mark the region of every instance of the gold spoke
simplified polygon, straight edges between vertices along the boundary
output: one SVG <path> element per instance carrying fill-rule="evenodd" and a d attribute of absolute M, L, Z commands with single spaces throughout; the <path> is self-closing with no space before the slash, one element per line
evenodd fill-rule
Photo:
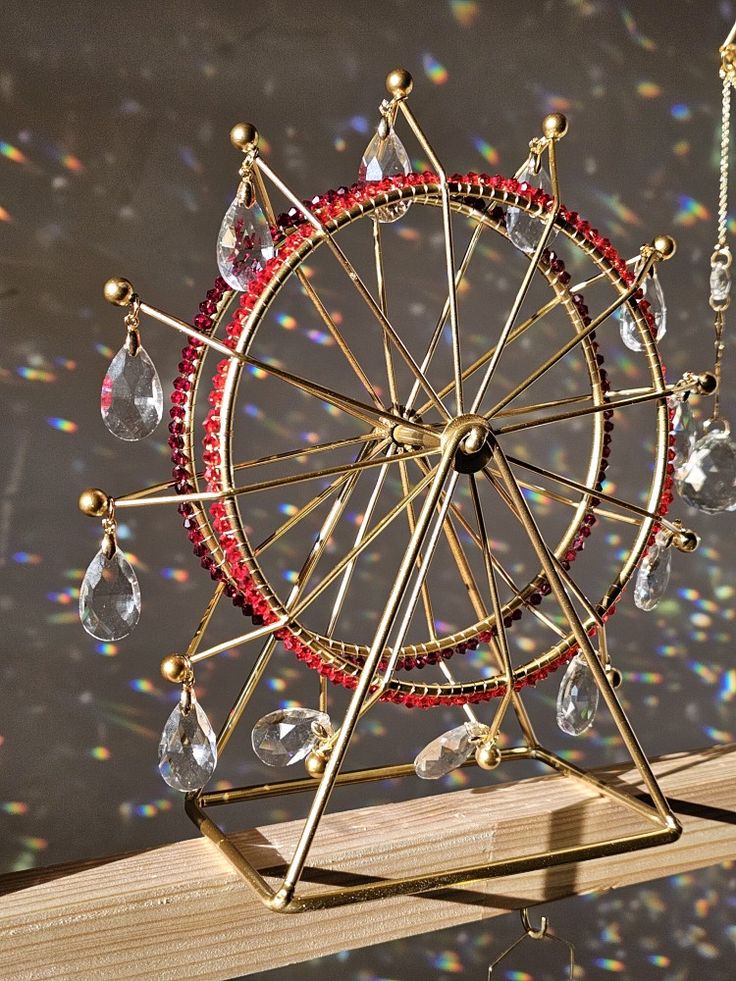
<path fill-rule="evenodd" d="M 511 700 L 513 691 L 513 671 L 502 607 L 482 510 L 475 474 L 470 476 L 470 488 L 480 537 L 483 544 L 483 557 L 494 616 L 496 623 L 496 635 L 505 677 L 506 689 L 491 724 L 489 738 L 495 741 Z"/>
<path fill-rule="evenodd" d="M 342 333 L 330 315 L 316 291 L 305 275 L 303 269 L 299 267 L 296 271 L 297 278 L 305 294 L 311 302 L 352 369 L 363 386 L 376 407 L 383 409 L 383 404 L 364 371 L 346 341 Z M 253 168 L 252 173 L 257 189 L 257 196 L 263 203 L 269 222 L 272 227 L 277 225 L 277 219 L 265 184 L 258 168 Z"/>
<path fill-rule="evenodd" d="M 220 581 L 215 588 L 214 593 L 207 606 L 194 633 L 185 653 L 187 657 L 192 658 L 196 653 L 202 638 L 207 628 L 225 590 L 225 582 Z"/>
<path fill-rule="evenodd" d="M 241 462 L 233 466 L 233 471 L 240 471 L 257 466 L 294 459 L 320 452 L 324 452 L 349 446 L 364 442 L 375 441 L 376 435 L 372 432 L 353 437 L 349 437 L 334 441 L 317 444 L 293 450 Z M 176 481 L 172 480 L 147 487 L 120 497 L 116 501 L 141 499 L 175 486 Z M 194 476 L 201 479 L 204 475 L 204 471 L 198 471 Z"/>
<path fill-rule="evenodd" d="M 428 370 L 442 336 L 443 330 L 450 310 L 450 298 L 448 294 L 431 336 L 427 351 L 421 365 L 421 370 L 425 375 Z M 455 285 L 456 291 L 464 277 L 481 235 L 486 226 L 482 223 L 478 223 L 475 228 L 458 269 L 455 278 Z M 415 381 L 406 403 L 408 408 L 412 408 L 420 388 L 419 383 Z M 454 382 L 452 382 L 438 394 L 443 397 L 451 392 Z M 462 376 L 463 380 L 470 374 L 466 370 Z M 427 403 L 422 411 L 426 411 L 432 403 Z"/>
<path fill-rule="evenodd" d="M 417 497 L 434 479 L 436 467 L 412 489 L 410 494 L 404 497 L 368 532 L 360 543 L 349 550 L 346 554 L 320 582 L 298 605 L 292 612 L 292 617 L 297 618 L 339 576 L 343 569 L 367 548 L 398 516 L 405 509 L 406 505 Z"/>
<path fill-rule="evenodd" d="M 358 293 L 367 305 L 371 313 L 416 378 L 444 419 L 450 419 L 447 410 L 431 384 L 423 374 L 398 333 L 383 313 L 353 265 L 326 227 L 292 192 L 259 156 L 255 162 L 258 167 L 307 219 L 324 239 L 327 246 L 345 272 Z"/>
<path fill-rule="evenodd" d="M 374 488 L 366 505 L 360 525 L 354 541 L 354 548 L 360 545 L 367 530 L 382 490 L 388 470 L 388 463 L 379 472 Z M 330 619 L 325 636 L 332 636 L 341 612 L 355 567 L 355 559 L 346 566 L 330 616 Z M 388 447 L 387 455 L 391 455 L 396 452 L 397 447 L 393 444 Z M 406 466 L 403 462 L 399 466 Z"/>
<path fill-rule="evenodd" d="M 540 476 L 545 477 L 579 492 L 609 502 L 644 518 L 650 519 L 673 531 L 677 531 L 676 527 L 663 516 L 655 514 L 640 506 L 633 503 L 595 489 L 552 471 L 538 467 L 526 461 L 507 455 L 506 458 L 509 463 L 527 470 Z"/>
<path fill-rule="evenodd" d="M 491 560 L 496 571 L 510 589 L 518 596 L 529 611 L 546 626 L 561 637 L 565 636 L 554 623 L 527 599 L 522 596 L 521 590 L 499 559 L 491 553 Z M 479 550 L 483 550 L 482 542 L 478 534 L 465 517 L 455 502 L 451 506 L 451 512 L 450 527 L 454 518 Z M 469 582 L 465 580 L 461 573 L 461 578 L 469 593 L 475 614 L 480 619 L 486 619 L 487 613 L 471 574 Z M 422 472 L 426 472 L 426 465 L 424 461 L 418 460 L 417 465 Z M 456 532 L 455 537 L 459 548 L 461 548 Z M 490 479 L 484 469 L 484 476 Z M 467 558 L 465 563 L 467 567 Z"/>
<path fill-rule="evenodd" d="M 383 257 L 381 224 L 376 219 L 372 220 L 373 231 L 374 261 L 376 272 L 376 277 L 380 308 L 383 314 L 387 315 L 388 311 Z M 390 401 L 393 408 L 399 404 L 392 348 L 385 331 L 382 335 L 382 341 Z"/>
<path fill-rule="evenodd" d="M 564 296 L 561 294 L 551 299 L 528 318 L 511 331 L 507 340 L 507 345 L 515 341 L 531 327 L 562 303 Z M 463 371 L 463 381 L 465 381 L 489 362 L 496 352 L 498 346 L 494 345 Z M 438 391 L 439 396 L 443 398 L 452 391 L 454 382 L 450 382 Z M 431 406 L 431 402 L 425 402 L 416 410 L 418 415 L 422 416 Z"/>
<path fill-rule="evenodd" d="M 496 435 L 512 433 L 570 419 L 574 419 L 606 411 L 666 398 L 672 395 L 697 388 L 697 381 L 693 379 L 673 385 L 654 390 L 648 390 L 643 393 L 613 401 L 607 401 L 599 405 L 592 406 L 500 427 L 494 430 Z"/>
<path fill-rule="evenodd" d="M 542 234 L 530 261 L 502 330 L 494 352 L 488 364 L 471 409 L 471 413 L 477 413 L 492 381 L 496 369 L 506 345 L 515 320 L 527 293 L 534 275 L 537 270 L 542 253 L 550 237 L 559 209 L 559 204 L 556 199 L 544 226 Z"/>
<path fill-rule="evenodd" d="M 652 252 L 647 258 L 643 260 L 640 269 L 631 285 L 622 293 L 613 302 L 586 327 L 577 333 L 554 354 L 530 374 L 492 408 L 484 414 L 487 419 L 493 418 L 500 410 L 504 408 L 520 394 L 525 391 L 549 370 L 592 333 L 640 288 L 642 282 L 656 260 L 656 253 Z"/>
<path fill-rule="evenodd" d="M 350 478 L 350 474 L 344 474 L 333 481 L 329 486 L 300 508 L 276 529 L 254 549 L 254 555 L 258 556 L 277 541 L 320 505 L 336 491 L 340 489 Z M 370 457 L 375 457 L 386 448 L 386 440 L 378 443 L 370 452 Z"/>
<path fill-rule="evenodd" d="M 401 456 L 385 457 L 379 460 L 371 459 L 329 467 L 316 471 L 285 476 L 225 490 L 187 494 L 171 495 L 154 498 L 124 498 L 116 499 L 115 503 L 118 508 L 224 500 L 229 498 L 278 488 L 315 479 L 322 479 L 338 474 L 349 474 L 355 471 L 384 465 L 385 460 L 396 461 L 401 458 L 408 459 L 433 455 L 440 452 L 439 446 L 432 448 L 405 451 Z"/>
<path fill-rule="evenodd" d="M 405 99 L 399 102 L 400 109 L 439 177 L 442 208 L 445 260 L 451 330 L 451 342 L 453 357 L 453 368 L 456 408 L 456 414 L 461 415 L 464 411 L 462 384 L 462 368 L 455 274 L 454 246 L 449 193 L 445 171 L 409 106 Z"/>

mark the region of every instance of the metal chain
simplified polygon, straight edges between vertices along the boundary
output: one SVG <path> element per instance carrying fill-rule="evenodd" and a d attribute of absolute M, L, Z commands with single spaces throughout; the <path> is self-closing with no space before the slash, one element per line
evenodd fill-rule
<path fill-rule="evenodd" d="M 736 84 L 736 46 L 729 41 L 720 49 L 721 61 L 719 73 L 722 80 L 722 108 L 720 154 L 717 235 L 716 245 L 711 257 L 710 295 L 709 302 L 715 313 L 714 326 L 714 344 L 715 348 L 714 373 L 718 382 L 710 421 L 720 420 L 720 397 L 719 392 L 725 346 L 723 340 L 725 324 L 725 313 L 731 302 L 731 269 L 733 258 L 727 239 L 728 225 L 728 195 L 731 112 L 731 90 Z"/>
<path fill-rule="evenodd" d="M 716 250 L 726 249 L 728 206 L 728 181 L 730 138 L 730 99 L 733 80 L 728 74 L 724 72 L 722 90 L 722 122 L 720 156 L 719 198 L 718 203 L 718 230 Z"/>

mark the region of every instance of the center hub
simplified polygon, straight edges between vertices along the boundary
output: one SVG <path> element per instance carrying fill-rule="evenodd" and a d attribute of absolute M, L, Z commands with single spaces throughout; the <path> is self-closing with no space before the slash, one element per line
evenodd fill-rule
<path fill-rule="evenodd" d="M 465 474 L 473 474 L 483 469 L 491 459 L 495 446 L 495 438 L 488 422 L 484 417 L 472 414 L 466 414 L 455 418 L 447 425 L 443 434 L 443 438 L 456 439 L 461 436 L 453 463 L 454 468 L 457 472 Z"/>

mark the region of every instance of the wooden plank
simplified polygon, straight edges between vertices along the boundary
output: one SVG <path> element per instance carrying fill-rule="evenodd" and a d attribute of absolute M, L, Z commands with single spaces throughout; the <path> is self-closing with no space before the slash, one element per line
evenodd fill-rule
<path fill-rule="evenodd" d="M 523 905 L 640 882 L 736 858 L 736 747 L 728 746 L 662 758 L 654 767 L 686 832 L 677 844 L 495 880 L 418 897 L 403 897 L 312 913 L 278 914 L 266 910 L 212 844 L 200 838 L 98 863 L 43 870 L 8 877 L 0 883 L 0 943 L 3 979 L 169 979 L 194 978 L 223 979 L 494 916 Z M 313 881 L 336 869 L 356 875 L 401 875 L 445 865 L 456 866 L 478 861 L 479 856 L 495 858 L 642 830 L 642 820 L 607 799 L 592 797 L 574 780 L 552 776 L 489 788 L 444 793 L 435 797 L 330 814 L 325 820 L 309 864 Z M 285 863 L 302 824 L 291 822 L 242 832 L 237 842 L 259 869 L 272 869 Z M 616 770 L 615 780 L 637 785 L 630 771 Z"/>

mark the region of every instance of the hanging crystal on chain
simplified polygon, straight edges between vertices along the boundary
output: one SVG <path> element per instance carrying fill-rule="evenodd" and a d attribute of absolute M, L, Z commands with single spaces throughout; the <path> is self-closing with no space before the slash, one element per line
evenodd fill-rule
<path fill-rule="evenodd" d="M 276 250 L 272 232 L 263 209 L 256 199 L 252 170 L 258 153 L 258 135 L 253 127 L 240 124 L 231 130 L 231 141 L 246 154 L 240 170 L 241 180 L 236 194 L 223 219 L 217 239 L 217 260 L 220 274 L 233 290 L 245 291 L 268 261 L 275 256 Z"/>
<path fill-rule="evenodd" d="M 641 302 L 646 302 L 649 306 L 649 310 L 654 319 L 655 325 L 655 337 L 658 342 L 665 335 L 667 327 L 667 311 L 664 295 L 657 271 L 653 265 L 642 281 L 640 288 L 643 294 Z M 635 352 L 640 352 L 644 350 L 639 328 L 628 303 L 624 303 L 619 309 L 618 315 L 621 338 L 626 347 Z M 645 259 L 641 257 L 637 262 L 634 271 L 638 274 Z"/>
<path fill-rule="evenodd" d="M 720 394 L 724 346 L 725 313 L 730 304 L 732 254 L 727 240 L 728 180 L 730 133 L 730 110 L 731 88 L 736 82 L 736 45 L 727 45 L 722 51 L 720 74 L 722 81 L 722 119 L 717 242 L 711 257 L 710 288 L 709 304 L 714 312 L 715 376 L 716 385 L 712 414 L 702 425 L 703 436 L 696 440 L 686 462 L 676 473 L 676 484 L 681 497 L 689 504 L 707 513 L 717 513 L 736 509 L 736 444 L 732 438 L 730 423 L 720 415 Z"/>
<path fill-rule="evenodd" d="M 150 357 L 141 345 L 139 312 L 140 304 L 138 297 L 134 295 L 131 300 L 129 311 L 125 318 L 127 333 L 124 345 L 111 361 L 102 383 L 100 404 L 102 418 L 109 431 L 118 438 L 127 441 L 137 441 L 150 435 L 156 428 L 161 420 L 163 412 L 163 391 L 157 371 Z"/>
<path fill-rule="evenodd" d="M 390 177 L 408 175 L 411 171 L 411 164 L 407 151 L 395 131 L 394 126 L 396 114 L 396 104 L 384 100 L 380 107 L 382 117 L 375 133 L 364 151 L 358 173 L 358 180 L 362 182 L 378 182 Z M 402 217 L 407 211 L 410 205 L 409 201 L 400 201 L 377 208 L 371 215 L 379 223 L 391 223 Z"/>
<path fill-rule="evenodd" d="M 169 681 L 181 681 L 181 694 L 176 706 L 166 722 L 159 744 L 159 772 L 166 783 L 175 790 L 186 793 L 202 789 L 213 775 L 217 762 L 217 740 L 213 729 L 206 714 L 198 702 L 194 690 L 194 676 L 189 659 L 178 655 L 173 655 L 163 661 L 162 670 Z"/>
<path fill-rule="evenodd" d="M 136 574 L 121 550 L 117 547 L 114 502 L 109 498 L 107 512 L 102 521 L 104 535 L 100 550 L 95 556 L 87 569 L 80 588 L 79 601 L 79 616 L 84 629 L 96 639 L 109 642 L 121 640 L 133 631 L 139 620 L 141 608 L 140 590 Z"/>
<path fill-rule="evenodd" d="M 510 240 L 520 251 L 531 255 L 537 247 L 544 231 L 544 222 L 517 207 L 509 207 L 506 212 L 506 228 Z M 543 140 L 533 140 L 530 145 L 530 153 L 528 159 L 515 176 L 520 183 L 539 189 L 548 195 L 552 195 L 552 185 L 550 176 L 541 161 L 541 155 L 545 144 Z M 556 233 L 554 230 L 548 241 L 549 243 Z"/>

